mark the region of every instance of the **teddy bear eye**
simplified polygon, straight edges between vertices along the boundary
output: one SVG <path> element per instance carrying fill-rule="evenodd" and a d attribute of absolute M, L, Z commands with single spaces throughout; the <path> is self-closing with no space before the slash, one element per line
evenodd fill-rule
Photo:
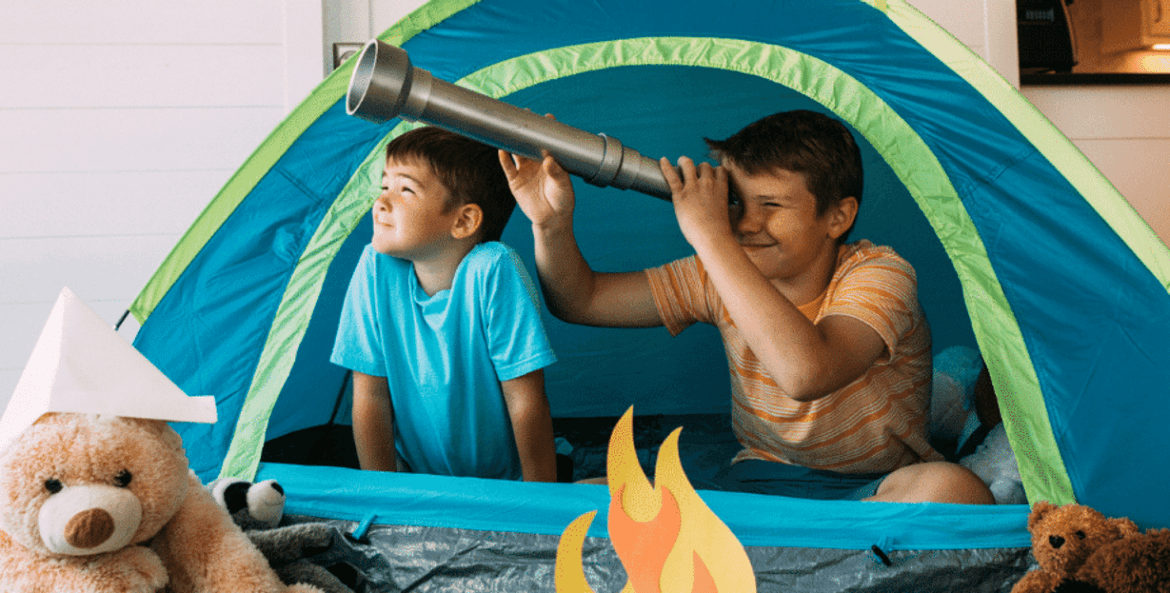
<path fill-rule="evenodd" d="M 45 481 L 44 484 L 45 489 L 51 494 L 55 494 L 59 492 L 63 489 L 63 484 L 59 480 L 54 478 L 50 478 Z"/>
<path fill-rule="evenodd" d="M 130 471 L 124 469 L 116 475 L 114 479 L 114 485 L 121 488 L 127 487 L 131 482 L 133 477 Z"/>
<path fill-rule="evenodd" d="M 1079 531 L 1079 530 L 1075 532 L 1075 534 L 1077 538 L 1082 540 L 1086 538 L 1086 535 L 1084 531 Z"/>

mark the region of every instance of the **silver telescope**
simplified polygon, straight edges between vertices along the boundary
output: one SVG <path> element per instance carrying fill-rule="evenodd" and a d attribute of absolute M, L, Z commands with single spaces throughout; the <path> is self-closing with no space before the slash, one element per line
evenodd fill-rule
<path fill-rule="evenodd" d="M 395 118 L 431 124 L 512 153 L 535 159 L 542 158 L 542 150 L 547 150 L 565 170 L 596 186 L 634 190 L 670 201 L 671 193 L 657 161 L 644 156 L 611 137 L 588 132 L 433 77 L 430 72 L 412 66 L 406 51 L 376 39 L 367 43 L 359 57 L 348 87 L 346 113 L 377 123 L 383 123 Z"/>

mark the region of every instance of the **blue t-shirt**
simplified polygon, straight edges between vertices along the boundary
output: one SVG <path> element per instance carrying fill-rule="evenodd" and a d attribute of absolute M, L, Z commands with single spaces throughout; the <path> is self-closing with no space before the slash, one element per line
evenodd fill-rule
<path fill-rule="evenodd" d="M 343 307 L 331 362 L 368 375 L 387 377 L 394 411 L 394 439 L 399 456 L 417 473 L 509 479 L 522 478 L 517 449 L 500 383 L 543 368 L 556 361 L 541 322 L 537 292 L 517 253 L 498 241 L 479 244 L 461 261 L 450 288 L 428 297 L 418 282 L 411 262 L 378 253 L 367 245 L 353 275 Z"/>

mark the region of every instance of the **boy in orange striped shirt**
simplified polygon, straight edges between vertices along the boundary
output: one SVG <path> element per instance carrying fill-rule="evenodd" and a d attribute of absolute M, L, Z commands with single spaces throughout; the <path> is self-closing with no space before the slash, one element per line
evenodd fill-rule
<path fill-rule="evenodd" d="M 599 326 L 645 327 L 663 325 L 674 335 L 698 320 L 719 327 L 731 372 L 733 430 L 744 448 L 714 481 L 696 486 L 812 498 L 989 503 L 994 501 L 984 482 L 963 467 L 947 462 L 927 443 L 931 374 L 931 330 L 917 301 L 914 269 L 890 249 L 864 241 L 845 243 L 858 211 L 862 190 L 861 154 L 849 130 L 835 119 L 810 111 L 791 111 L 765 117 L 722 141 L 707 140 L 720 166 L 679 158 L 677 171 L 666 158 L 661 163 L 681 230 L 697 254 L 650 270 L 620 273 L 594 273 L 580 252 L 572 228 L 574 197 L 570 178 L 550 156 L 539 162 L 501 152 L 500 159 L 519 206 L 532 222 L 538 271 L 551 312 L 566 321 Z M 736 197 L 728 201 L 729 183 Z"/>

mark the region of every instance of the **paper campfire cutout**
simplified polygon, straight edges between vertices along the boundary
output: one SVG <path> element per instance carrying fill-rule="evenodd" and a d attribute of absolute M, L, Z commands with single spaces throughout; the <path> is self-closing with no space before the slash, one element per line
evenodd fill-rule
<path fill-rule="evenodd" d="M 610 540 L 629 577 L 622 593 L 754 593 L 756 589 L 754 573 L 744 548 L 728 527 L 708 508 L 691 485 L 682 468 L 678 450 L 679 428 L 672 432 L 661 445 L 655 472 L 656 485 L 652 486 L 638 463 L 633 438 L 631 407 L 620 419 L 611 436 L 607 459 L 607 468 L 611 501 L 608 518 Z M 577 518 L 563 532 L 558 548 L 555 572 L 556 593 L 595 593 L 586 580 L 581 559 L 586 533 L 596 513 L 592 511 Z"/>

